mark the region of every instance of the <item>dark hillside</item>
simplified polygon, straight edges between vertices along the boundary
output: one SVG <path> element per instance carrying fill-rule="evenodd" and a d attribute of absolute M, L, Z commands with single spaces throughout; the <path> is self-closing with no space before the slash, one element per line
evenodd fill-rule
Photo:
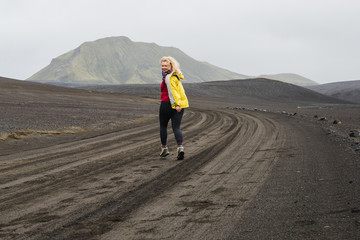
<path fill-rule="evenodd" d="M 213 82 L 195 83 L 183 83 L 188 97 L 217 99 L 217 101 L 222 101 L 224 99 L 229 102 L 239 103 L 268 105 L 277 104 L 286 104 L 288 103 L 297 105 L 306 104 L 316 104 L 320 103 L 325 104 L 335 104 L 348 103 L 348 102 L 333 98 L 302 87 L 278 81 L 266 79 L 250 79 L 246 80 L 216 81 Z M 134 95 L 145 96 L 150 96 L 157 97 L 160 93 L 160 89 L 159 84 L 149 84 L 145 85 L 97 86 L 87 88 L 87 89 L 101 91 Z"/>
<path fill-rule="evenodd" d="M 108 126 L 117 122 L 120 116 L 129 121 L 146 116 L 153 113 L 152 105 L 145 103 L 142 99 L 131 96 L 121 96 L 100 92 L 95 92 L 82 89 L 70 88 L 18 80 L 0 77 L 0 140 L 6 138 L 8 134 L 24 129 L 28 131 L 46 131 L 50 130 L 65 131 L 76 129 L 78 132 L 90 127 L 95 128 L 103 125 Z M 143 109 L 128 111 L 127 110 L 131 104 L 139 104 L 141 101 Z"/>
<path fill-rule="evenodd" d="M 312 90 L 329 96 L 347 101 L 356 103 L 360 103 L 360 80 L 355 80 L 357 81 L 352 81 L 338 82 L 319 85 L 311 86 L 306 87 Z"/>
<path fill-rule="evenodd" d="M 13 90 L 11 92 L 16 89 L 20 92 L 22 91 L 20 90 L 42 91 L 56 92 L 59 93 L 61 92 L 72 93 L 84 92 L 84 90 L 73 88 L 63 87 L 40 83 L 28 81 L 18 80 L 9 78 L 1 77 L 0 78 L 0 88 L 2 93 L 6 93 L 9 89 Z"/>

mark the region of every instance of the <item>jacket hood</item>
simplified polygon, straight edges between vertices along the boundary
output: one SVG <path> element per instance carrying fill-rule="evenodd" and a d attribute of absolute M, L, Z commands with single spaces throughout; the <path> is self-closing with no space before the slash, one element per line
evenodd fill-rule
<path fill-rule="evenodd" d="M 180 79 L 183 80 L 184 78 L 183 74 L 178 74 L 175 72 L 173 72 L 173 75 L 175 75 L 179 77 L 179 81 Z"/>

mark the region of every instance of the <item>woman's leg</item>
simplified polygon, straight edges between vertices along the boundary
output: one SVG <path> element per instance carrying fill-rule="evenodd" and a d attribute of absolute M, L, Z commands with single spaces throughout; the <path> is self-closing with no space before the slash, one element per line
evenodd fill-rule
<path fill-rule="evenodd" d="M 159 111 L 160 132 L 161 145 L 166 146 L 167 144 L 167 129 L 168 123 L 171 117 L 172 112 L 172 108 L 171 107 L 170 102 L 161 102 L 160 108 Z"/>
<path fill-rule="evenodd" d="M 184 113 L 184 109 L 183 109 L 179 112 L 175 111 L 177 110 L 172 109 L 173 111 L 173 113 L 171 117 L 172 123 L 172 127 L 175 137 L 176 140 L 178 145 L 179 146 L 183 144 L 183 136 L 182 132 L 180 128 L 182 118 Z"/>

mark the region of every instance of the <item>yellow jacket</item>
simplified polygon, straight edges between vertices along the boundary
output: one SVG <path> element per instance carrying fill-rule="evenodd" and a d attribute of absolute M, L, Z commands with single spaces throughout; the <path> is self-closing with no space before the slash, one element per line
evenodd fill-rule
<path fill-rule="evenodd" d="M 185 93 L 185 91 L 181 82 L 180 79 L 184 79 L 184 76 L 181 74 L 177 75 L 174 71 L 166 76 L 165 81 L 167 88 L 170 101 L 173 109 L 175 109 L 176 106 L 180 106 L 181 108 L 185 108 L 189 107 L 189 105 L 187 97 Z"/>

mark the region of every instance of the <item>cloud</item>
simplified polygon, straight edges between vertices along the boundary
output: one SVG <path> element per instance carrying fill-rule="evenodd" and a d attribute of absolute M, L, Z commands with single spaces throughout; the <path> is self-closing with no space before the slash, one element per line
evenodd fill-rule
<path fill-rule="evenodd" d="M 360 70 L 356 65 L 360 60 L 360 50 L 357 45 L 360 40 L 360 33 L 358 29 L 360 2 L 353 0 L 270 0 L 266 1 L 260 0 L 196 0 L 171 1 L 157 0 L 119 0 L 54 0 L 50 1 L 42 0 L 5 0 L 0 3 L 2 42 L 0 46 L 0 75 L 14 78 L 25 79 L 50 63 L 51 59 L 75 48 L 84 42 L 112 36 L 128 36 L 132 41 L 154 42 L 160 45 L 177 47 L 192 57 L 242 74 L 255 75 L 288 72 L 296 73 L 319 82 L 339 81 L 360 79 Z"/>

